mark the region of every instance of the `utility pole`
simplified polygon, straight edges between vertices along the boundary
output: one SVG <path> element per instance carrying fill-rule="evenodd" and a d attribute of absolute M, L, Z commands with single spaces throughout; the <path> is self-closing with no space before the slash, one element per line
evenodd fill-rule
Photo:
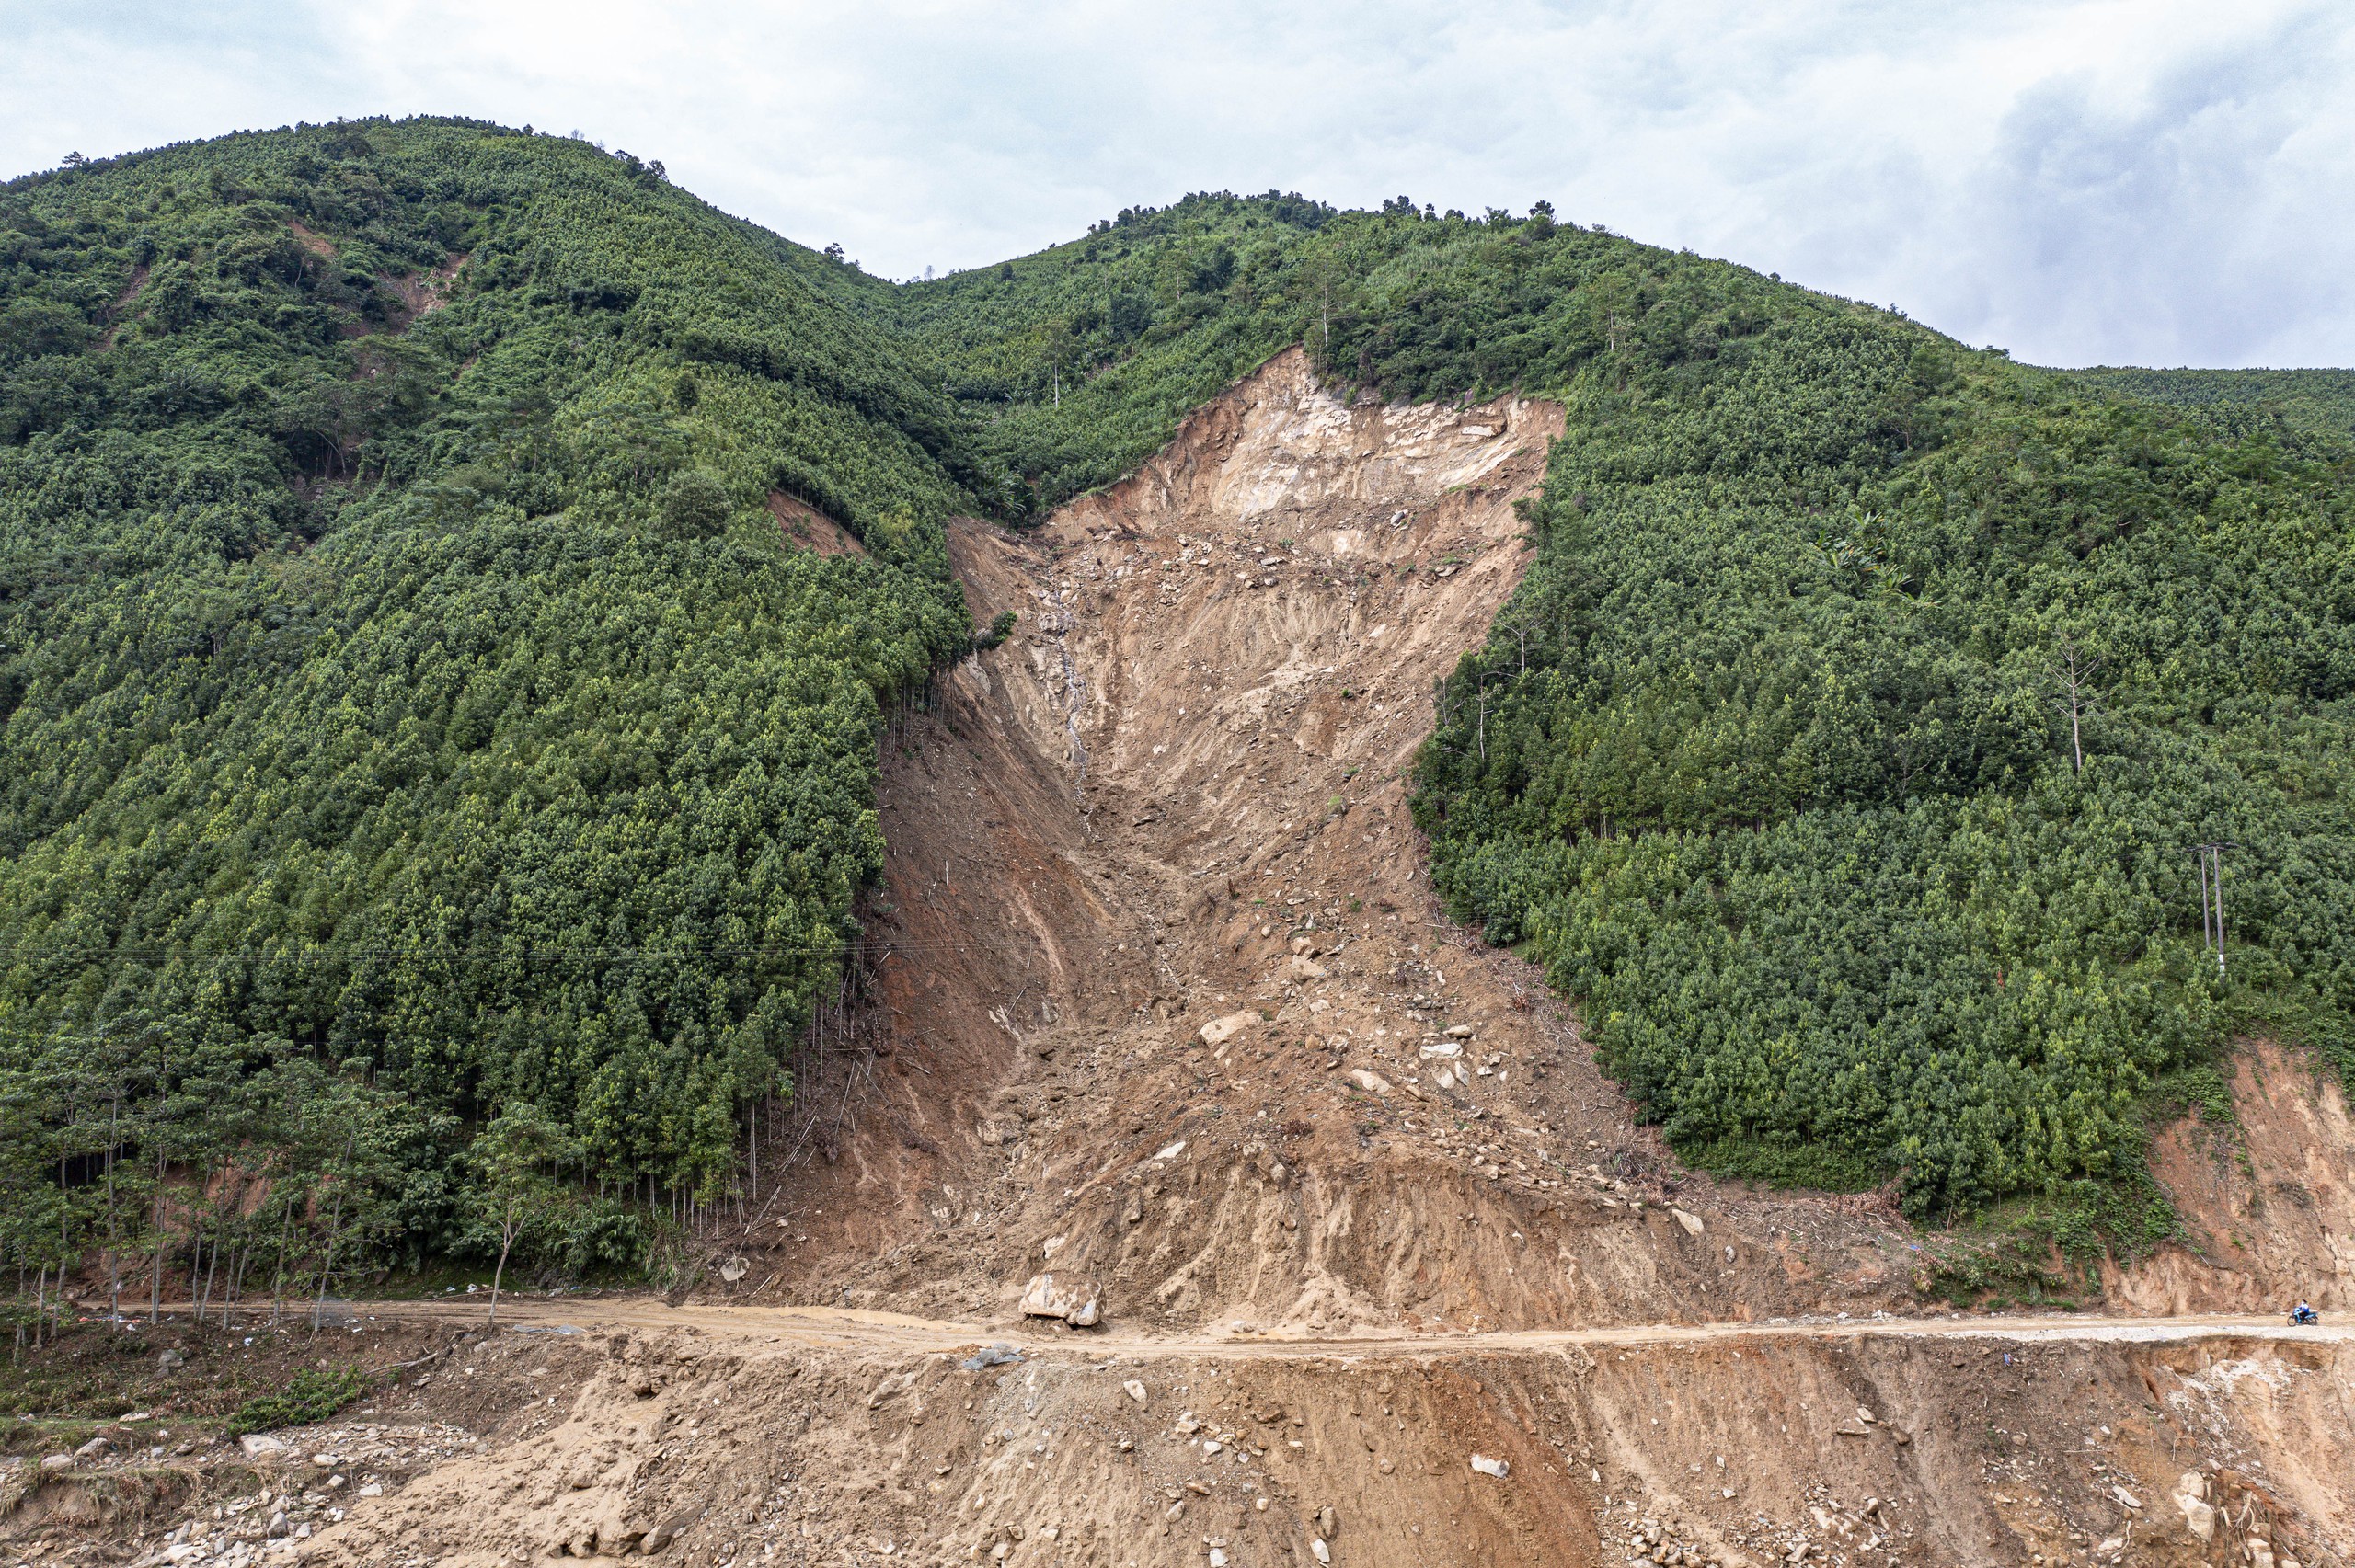
<path fill-rule="evenodd" d="M 2203 933 L 2203 949 L 2213 952 L 2221 979 L 2225 973 L 2225 913 L 2222 856 L 2225 850 L 2242 847 L 2232 841 L 2211 841 L 2194 846 L 2200 872 Z"/>

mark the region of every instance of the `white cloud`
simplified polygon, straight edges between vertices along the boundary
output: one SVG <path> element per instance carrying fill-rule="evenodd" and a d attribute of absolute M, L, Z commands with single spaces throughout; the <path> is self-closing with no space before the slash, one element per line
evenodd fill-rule
<path fill-rule="evenodd" d="M 888 0 L 856 6 L 382 0 L 374 6 L 98 4 L 73 10 L 0 0 L 0 169 L 339 113 L 454 112 L 584 133 L 667 162 L 675 178 L 718 203 L 813 245 L 837 239 L 872 269 L 893 275 L 984 262 L 1064 238 L 1120 207 L 1201 189 L 1292 189 L 1351 206 L 1399 193 L 1471 211 L 1550 198 L 1564 216 L 1750 263 L 1834 292 L 1896 304 L 1959 337 L 2046 362 L 2355 363 L 2355 315 L 2343 285 L 2355 247 L 2355 15 L 2312 0 L 2053 0 L 1563 4 L 1520 0 L 1134 6 L 1084 0 L 964 5 Z"/>

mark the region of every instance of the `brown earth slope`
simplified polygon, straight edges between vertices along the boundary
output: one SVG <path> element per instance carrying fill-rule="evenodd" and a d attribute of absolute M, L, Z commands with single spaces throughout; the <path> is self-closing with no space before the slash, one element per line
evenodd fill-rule
<path fill-rule="evenodd" d="M 2324 1310 L 2355 1310 L 2355 1124 L 2336 1075 L 2314 1055 L 2262 1040 L 2249 1043 L 2232 1061 L 2232 1117 L 2216 1123 L 2193 1116 L 2163 1131 L 2154 1143 L 2150 1165 L 2182 1217 L 2182 1238 L 2129 1269 L 2110 1271 L 2104 1284 L 2111 1299 L 2151 1312 L 2268 1310 L 2302 1297 Z"/>
<path fill-rule="evenodd" d="M 764 1217 L 744 1283 L 770 1296 L 937 1311 L 1002 1309 L 1041 1269 L 1096 1286 L 1119 1319 L 1176 1327 L 1225 1321 L 1326 1333 L 1352 1324 L 1463 1329 L 1875 1310 L 1906 1297 L 1919 1254 L 1870 1200 L 1752 1196 L 1679 1171 L 1596 1072 L 1572 1015 L 1546 995 L 1534 971 L 1439 918 L 1400 776 L 1431 726 L 1433 683 L 1482 638 L 1522 575 L 1525 532 L 1511 505 L 1537 485 L 1561 414 L 1546 404 L 1342 407 L 1289 353 L 1198 413 L 1152 464 L 1024 539 L 966 523 L 952 543 L 977 621 L 1013 608 L 1023 619 L 1006 646 L 966 663 L 886 761 L 889 901 L 872 925 L 890 1030 L 879 1090 L 830 1167 Z"/>

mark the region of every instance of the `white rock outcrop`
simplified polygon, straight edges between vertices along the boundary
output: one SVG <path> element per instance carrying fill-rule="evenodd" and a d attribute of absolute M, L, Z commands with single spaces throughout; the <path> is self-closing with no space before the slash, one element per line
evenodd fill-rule
<path fill-rule="evenodd" d="M 1198 1035 L 1205 1044 L 1215 1046 L 1223 1044 L 1261 1021 L 1258 1013 L 1246 1011 L 1227 1014 L 1212 1020 L 1201 1026 Z"/>

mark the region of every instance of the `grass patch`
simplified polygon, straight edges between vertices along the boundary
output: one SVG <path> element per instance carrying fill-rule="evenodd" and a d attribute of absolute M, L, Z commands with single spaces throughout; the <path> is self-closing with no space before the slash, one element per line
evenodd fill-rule
<path fill-rule="evenodd" d="M 327 1419 L 370 1390 L 370 1380 L 356 1368 L 345 1368 L 325 1371 L 305 1368 L 296 1371 L 281 1391 L 248 1400 L 238 1407 L 223 1429 L 223 1436 L 233 1438 L 269 1428 L 307 1425 Z"/>
<path fill-rule="evenodd" d="M 1884 1184 L 1891 1174 L 1871 1161 L 1821 1145 L 1729 1136 L 1704 1143 L 1673 1143 L 1672 1148 L 1684 1163 L 1719 1178 L 1754 1181 L 1780 1187 L 1801 1187 L 1844 1193 L 1868 1191 Z"/>
<path fill-rule="evenodd" d="M 1959 1307 L 2027 1306 L 2073 1310 L 2097 1289 L 2102 1259 L 2131 1265 L 2180 1232 L 2180 1219 L 2164 1190 L 2147 1172 L 2138 1168 L 2111 1181 L 2073 1183 L 2060 1192 L 2013 1201 L 1985 1212 L 1943 1243 L 1924 1250 L 1930 1264 L 1923 1292 Z"/>

